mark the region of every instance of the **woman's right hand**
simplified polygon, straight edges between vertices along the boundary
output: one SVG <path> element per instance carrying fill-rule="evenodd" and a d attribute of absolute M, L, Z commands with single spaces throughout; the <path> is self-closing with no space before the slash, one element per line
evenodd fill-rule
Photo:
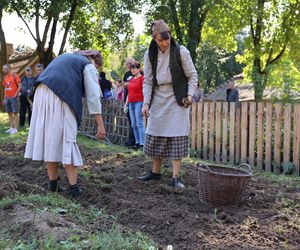
<path fill-rule="evenodd" d="M 150 116 L 149 115 L 149 104 L 144 104 L 142 108 L 142 115 L 146 117 Z"/>
<path fill-rule="evenodd" d="M 105 139 L 105 135 L 106 133 L 103 120 L 101 115 L 99 114 L 95 114 L 95 118 L 97 125 L 97 132 L 96 137 L 101 140 L 104 139 Z"/>

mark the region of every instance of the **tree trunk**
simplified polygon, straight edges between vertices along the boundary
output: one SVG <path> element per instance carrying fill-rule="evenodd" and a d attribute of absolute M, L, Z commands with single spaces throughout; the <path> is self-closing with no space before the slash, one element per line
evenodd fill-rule
<path fill-rule="evenodd" d="M 63 53 L 64 51 L 64 47 L 66 42 L 67 36 L 69 31 L 75 15 L 78 4 L 78 2 L 79 1 L 75 0 L 72 3 L 72 4 L 69 17 L 67 22 L 66 25 L 63 37 L 60 48 L 59 53 L 59 55 Z"/>
<path fill-rule="evenodd" d="M 183 39 L 183 35 L 179 24 L 178 14 L 176 8 L 176 1 L 174 0 L 170 0 L 169 3 L 170 3 L 170 7 L 171 11 L 170 13 L 173 23 L 175 26 L 175 30 L 177 38 L 179 44 L 184 45 Z"/>
<path fill-rule="evenodd" d="M 0 71 L 1 69 L 0 76 L 1 83 L 0 86 L 0 110 L 3 111 L 4 111 L 3 101 L 4 97 L 4 87 L 2 84 L 2 77 L 3 77 L 2 73 L 2 69 L 3 65 L 7 63 L 7 52 L 5 35 L 3 29 L 2 24 L 3 10 L 3 6 L 0 5 L 0 40 L 1 48 L 0 67 Z"/>
<path fill-rule="evenodd" d="M 253 64 L 252 75 L 252 79 L 254 86 L 254 97 L 256 101 L 259 101 L 263 99 L 263 95 L 265 87 L 264 82 L 264 74 L 261 72 L 260 67 L 260 61 L 259 59 L 255 59 Z"/>
<path fill-rule="evenodd" d="M 193 62 L 195 62 L 196 56 L 196 50 L 198 45 L 200 41 L 202 26 L 200 22 L 199 10 L 201 1 L 197 0 L 192 0 L 191 5 L 189 22 L 188 27 L 188 34 L 189 40 L 187 46 L 187 47 L 190 52 Z"/>

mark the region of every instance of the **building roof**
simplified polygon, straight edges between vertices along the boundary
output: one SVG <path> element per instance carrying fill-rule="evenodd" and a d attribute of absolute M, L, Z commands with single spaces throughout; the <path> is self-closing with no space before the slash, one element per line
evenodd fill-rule
<path fill-rule="evenodd" d="M 254 100 L 254 87 L 253 83 L 236 83 L 235 81 L 235 85 L 239 92 L 239 100 L 242 101 L 247 101 Z M 211 93 L 206 95 L 203 99 L 205 100 L 218 101 L 226 101 L 226 97 L 227 83 L 225 83 L 217 88 L 216 90 Z M 264 92 L 264 98 L 262 98 L 266 100 L 275 99 L 280 99 L 283 95 L 284 97 L 285 93 L 284 90 L 276 88 L 277 87 L 267 87 Z M 293 98 L 298 99 L 300 98 L 300 93 L 295 91 L 290 91 L 289 96 Z"/>
<path fill-rule="evenodd" d="M 37 54 L 36 50 L 35 50 L 28 48 L 26 50 L 18 52 L 19 51 L 14 51 L 14 53 L 9 57 L 8 62 L 10 65 L 13 71 L 21 76 L 25 74 L 25 68 L 28 66 L 34 68 L 34 65 L 37 64 L 39 59 Z"/>

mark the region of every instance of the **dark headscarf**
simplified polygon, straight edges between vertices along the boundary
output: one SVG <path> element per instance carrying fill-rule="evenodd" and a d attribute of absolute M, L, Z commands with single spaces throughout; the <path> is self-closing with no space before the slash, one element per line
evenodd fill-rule
<path fill-rule="evenodd" d="M 103 62 L 103 59 L 101 54 L 100 51 L 96 50 L 80 50 L 73 53 L 78 54 L 79 54 L 86 57 L 90 57 L 92 59 L 100 66 L 102 66 Z"/>

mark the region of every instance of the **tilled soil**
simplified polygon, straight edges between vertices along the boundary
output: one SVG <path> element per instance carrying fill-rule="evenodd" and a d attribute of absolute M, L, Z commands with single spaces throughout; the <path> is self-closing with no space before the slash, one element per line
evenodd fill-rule
<path fill-rule="evenodd" d="M 300 195 L 299 190 L 272 183 L 268 180 L 256 177 L 252 178 L 246 190 L 241 203 L 238 207 L 222 208 L 216 209 L 205 205 L 199 201 L 197 182 L 197 172 L 192 164 L 183 164 L 183 178 L 187 188 L 183 190 L 177 190 L 170 187 L 171 169 L 167 165 L 162 168 L 163 177 L 161 181 L 152 181 L 144 183 L 137 180 L 137 176 L 148 171 L 151 167 L 151 161 L 141 154 L 133 156 L 131 151 L 123 153 L 111 153 L 87 149 L 80 145 L 85 164 L 84 169 L 80 171 L 79 183 L 85 192 L 77 201 L 84 207 L 95 207 L 104 210 L 115 217 L 118 223 L 132 229 L 141 231 L 150 236 L 161 248 L 165 249 L 167 245 L 172 245 L 174 250 L 193 249 L 299 249 L 300 243 Z M 14 192 L 27 194 L 33 192 L 47 193 L 47 176 L 44 164 L 40 162 L 33 162 L 21 157 L 24 150 L 24 145 L 2 144 L 0 148 L 0 173 L 6 176 L 5 180 L 0 183 L 0 199 Z M 67 182 L 65 173 L 62 169 L 60 182 L 62 186 L 67 187 Z"/>

